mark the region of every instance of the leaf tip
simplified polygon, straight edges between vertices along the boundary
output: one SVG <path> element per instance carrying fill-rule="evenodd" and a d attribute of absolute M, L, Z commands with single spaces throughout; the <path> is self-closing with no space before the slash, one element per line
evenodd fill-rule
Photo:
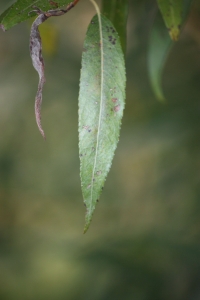
<path fill-rule="evenodd" d="M 92 218 L 93 212 L 91 212 L 87 210 L 86 213 L 85 220 L 85 224 L 83 234 L 84 234 L 88 231 Z"/>
<path fill-rule="evenodd" d="M 3 24 L 0 24 L 0 28 L 5 32 L 6 30 Z"/>
<path fill-rule="evenodd" d="M 162 90 L 157 91 L 159 90 L 155 91 L 155 94 L 159 102 L 163 103 L 163 105 L 166 101 L 165 97 Z"/>
<path fill-rule="evenodd" d="M 46 141 L 46 137 L 43 129 L 41 128 L 39 128 L 39 130 L 44 140 Z"/>
<path fill-rule="evenodd" d="M 174 41 L 178 41 L 180 34 L 180 29 L 177 27 L 173 27 L 169 29 L 169 34 L 172 40 Z"/>
<path fill-rule="evenodd" d="M 36 122 L 39 130 L 41 134 L 45 141 L 46 139 L 46 137 L 43 129 L 41 123 L 41 111 L 40 113 L 41 107 L 41 101 L 39 98 L 40 102 L 38 104 L 38 99 L 37 97 L 35 104 L 35 110 Z"/>
<path fill-rule="evenodd" d="M 90 226 L 85 226 L 84 229 L 83 233 L 84 235 L 87 231 L 89 227 Z"/>
<path fill-rule="evenodd" d="M 91 221 L 87 222 L 86 222 L 84 227 L 83 234 L 84 234 L 88 231 L 90 224 Z"/>

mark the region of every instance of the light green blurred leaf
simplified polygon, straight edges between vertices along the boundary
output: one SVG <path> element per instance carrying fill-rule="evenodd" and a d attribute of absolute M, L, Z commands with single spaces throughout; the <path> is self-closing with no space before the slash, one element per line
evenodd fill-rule
<path fill-rule="evenodd" d="M 47 11 L 52 9 L 56 9 L 66 5 L 73 1 L 69 0 L 56 0 L 56 5 L 54 1 L 42 0 L 18 0 L 12 5 L 4 12 L 0 15 L 0 20 L 1 26 L 3 30 L 7 30 L 17 24 L 26 20 L 37 14 L 35 12 L 31 13 L 34 9 L 34 5 L 35 6 L 39 8 L 44 11 Z"/>
<path fill-rule="evenodd" d="M 170 36 L 172 40 L 177 41 L 179 37 L 180 33 L 180 28 L 183 22 L 184 2 L 183 0 L 157 0 L 159 8 L 161 12 L 166 26 L 169 31 Z"/>
<path fill-rule="evenodd" d="M 121 43 L 124 52 L 125 54 L 126 46 L 126 32 L 128 13 L 128 0 L 103 0 L 102 3 L 102 13 L 112 22 L 116 29 L 120 37 Z"/>
<path fill-rule="evenodd" d="M 156 96 L 160 101 L 164 101 L 164 97 L 162 89 L 162 82 L 161 84 L 163 70 L 168 54 L 173 43 L 169 36 L 160 14 L 157 14 L 156 18 L 153 25 L 150 36 L 149 44 L 148 57 L 148 66 L 149 76 L 152 87 L 153 90 Z"/>
<path fill-rule="evenodd" d="M 119 138 L 119 134 L 125 101 L 125 81 L 126 83 L 124 56 L 122 51 L 118 34 L 110 21 L 105 17 L 101 15 L 94 17 L 89 25 L 84 44 L 84 50 L 82 60 L 82 66 L 80 84 L 79 107 L 79 146 L 81 165 L 81 177 L 82 191 L 87 211 L 84 232 L 88 229 L 97 202 L 100 196 L 105 180 L 110 168 L 114 154 Z"/>

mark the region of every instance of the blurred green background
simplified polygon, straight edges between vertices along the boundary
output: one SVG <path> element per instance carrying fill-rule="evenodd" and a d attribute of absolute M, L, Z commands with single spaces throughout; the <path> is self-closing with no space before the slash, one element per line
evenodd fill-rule
<path fill-rule="evenodd" d="M 152 16 L 156 8 L 156 1 L 130 1 L 130 10 L 128 26 L 127 75 L 127 99 L 119 145 L 102 196 L 95 212 L 91 226 L 87 234 L 83 235 L 85 209 L 83 205 L 79 175 L 78 138 L 78 94 L 82 47 L 88 24 L 95 13 L 92 6 L 88 0 L 82 0 L 75 8 L 63 17 L 49 19 L 42 27 L 46 80 L 43 97 L 42 120 L 47 139 L 45 143 L 37 129 L 34 113 L 34 102 L 38 81 L 38 76 L 32 65 L 29 53 L 29 43 L 30 21 L 18 25 L 7 32 L 0 32 L 0 240 L 0 299 L 11 300 L 15 299 L 104 300 L 113 299 L 160 300 L 196 300 L 200 298 L 200 163 L 200 2 L 195 1 L 188 21 L 184 28 L 180 39 L 173 48 L 168 58 L 163 77 L 163 86 L 167 102 L 163 105 L 156 100 L 150 86 L 147 68 L 147 59 L 149 32 L 152 24 Z M 1 0 L 0 13 L 14 1 Z"/>

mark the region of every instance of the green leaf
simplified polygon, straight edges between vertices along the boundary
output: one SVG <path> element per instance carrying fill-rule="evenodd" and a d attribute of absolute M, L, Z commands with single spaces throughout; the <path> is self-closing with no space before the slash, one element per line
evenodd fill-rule
<path fill-rule="evenodd" d="M 12 5 L 4 12 L 0 15 L 0 23 L 3 30 L 7 30 L 15 25 L 28 19 L 36 15 L 34 11 L 34 6 L 44 11 L 53 10 L 64 6 L 73 1 L 71 0 L 58 0 L 54 1 L 42 0 L 18 0 Z"/>
<path fill-rule="evenodd" d="M 186 19 L 187 18 L 190 11 L 190 9 L 192 5 L 192 3 L 195 1 L 193 0 L 183 0 L 184 4 L 183 11 L 183 19 L 184 23 Z"/>
<path fill-rule="evenodd" d="M 164 65 L 165 67 L 166 60 L 173 44 L 173 42 L 170 37 L 163 21 L 161 14 L 158 12 L 155 19 L 150 35 L 149 43 L 148 60 L 148 66 L 149 76 L 153 91 L 158 99 L 163 102 L 165 99 L 162 89 L 162 76 Z M 185 21 L 189 13 L 191 5 L 193 0 L 183 0 L 183 21 Z"/>
<path fill-rule="evenodd" d="M 112 22 L 116 29 L 120 37 L 122 48 L 125 54 L 126 48 L 126 30 L 127 26 L 128 10 L 128 4 L 129 0 L 103 0 L 102 3 L 102 13 Z"/>
<path fill-rule="evenodd" d="M 184 1 L 182 0 L 157 0 L 159 8 L 162 14 L 165 24 L 169 31 L 170 36 L 172 40 L 177 41 L 179 37 L 180 33 L 180 28 L 182 24 L 183 20 L 184 5 Z"/>
<path fill-rule="evenodd" d="M 169 52 L 173 43 L 169 36 L 160 13 L 157 15 L 151 31 L 149 42 L 148 59 L 148 64 L 149 76 L 152 87 L 153 90 L 156 96 L 160 101 L 164 101 L 164 97 L 162 89 L 162 84 L 161 84 L 163 69 Z"/>
<path fill-rule="evenodd" d="M 104 185 L 105 180 L 110 168 L 114 154 L 119 138 L 119 134 L 125 101 L 125 82 L 126 82 L 124 58 L 120 43 L 119 37 L 113 25 L 106 17 L 100 15 L 94 17 L 89 25 L 84 44 L 84 50 L 82 60 L 82 66 L 80 83 L 79 106 L 79 146 L 81 166 L 81 177 L 82 191 L 87 211 L 84 232 L 86 232 L 90 224 L 95 207 Z"/>

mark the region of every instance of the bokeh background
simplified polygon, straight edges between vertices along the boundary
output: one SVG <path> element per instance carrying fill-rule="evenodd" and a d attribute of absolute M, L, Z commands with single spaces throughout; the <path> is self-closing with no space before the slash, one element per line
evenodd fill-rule
<path fill-rule="evenodd" d="M 200 300 L 200 292 L 200 129 L 200 1 L 194 1 L 190 15 L 179 40 L 172 49 L 167 61 L 163 76 L 163 87 L 167 102 L 163 104 L 157 101 L 151 89 L 148 76 L 147 60 L 149 33 L 152 23 L 152 11 L 156 11 L 156 1 L 131 0 L 128 27 L 127 70 L 127 99 L 119 145 L 99 203 L 95 212 L 91 226 L 87 234 L 83 235 L 85 209 L 82 201 L 79 173 L 78 138 L 78 94 L 82 47 L 88 24 L 95 12 L 89 0 L 81 0 L 79 4 L 64 17 L 50 19 L 41 26 L 47 82 L 44 89 L 42 111 L 42 122 L 47 138 L 45 143 L 36 126 L 34 112 L 34 102 L 38 81 L 38 75 L 32 66 L 29 51 L 29 43 L 30 21 L 18 25 L 6 32 L 0 32 L 0 293 L 0 299 L 7 300 L 19 299 L 98 300 L 122 299 L 131 300 Z M 14 1 L 0 0 L 0 13 Z"/>

